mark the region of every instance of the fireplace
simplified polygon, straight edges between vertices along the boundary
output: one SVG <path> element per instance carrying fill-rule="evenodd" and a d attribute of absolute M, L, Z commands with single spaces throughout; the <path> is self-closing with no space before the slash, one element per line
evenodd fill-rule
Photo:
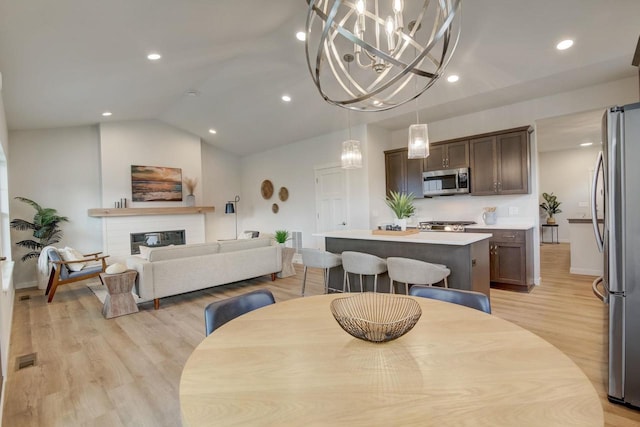
<path fill-rule="evenodd" d="M 140 254 L 139 248 L 141 245 L 151 247 L 159 247 L 173 245 L 182 245 L 186 244 L 186 235 L 185 230 L 173 230 L 169 231 L 151 231 L 147 232 L 131 233 L 130 235 L 131 255 Z"/>

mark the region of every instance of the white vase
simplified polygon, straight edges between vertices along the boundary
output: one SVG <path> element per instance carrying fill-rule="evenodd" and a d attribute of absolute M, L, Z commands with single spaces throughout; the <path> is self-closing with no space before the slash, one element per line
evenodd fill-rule
<path fill-rule="evenodd" d="M 195 206 L 195 196 L 192 194 L 190 194 L 185 197 L 186 205 L 187 207 L 191 207 Z"/>
<path fill-rule="evenodd" d="M 396 218 L 394 224 L 400 227 L 402 231 L 406 231 L 407 223 L 407 218 L 404 218 L 400 219 Z"/>

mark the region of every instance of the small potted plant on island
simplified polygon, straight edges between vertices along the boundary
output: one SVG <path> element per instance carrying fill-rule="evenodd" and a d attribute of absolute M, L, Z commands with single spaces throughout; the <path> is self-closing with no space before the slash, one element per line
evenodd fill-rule
<path fill-rule="evenodd" d="M 285 247 L 286 242 L 291 239 L 290 233 L 286 230 L 276 230 L 274 236 L 275 241 L 282 247 L 282 270 L 277 274 L 279 278 L 288 277 L 295 275 L 295 269 L 292 262 L 295 252 L 295 248 L 289 248 Z"/>
<path fill-rule="evenodd" d="M 557 200 L 557 196 L 552 193 L 546 193 L 546 192 L 541 195 L 545 201 L 539 205 L 541 209 L 545 211 L 548 215 L 547 224 L 554 224 L 557 222 L 553 216 L 555 214 L 563 212 L 559 207 L 561 203 Z"/>
<path fill-rule="evenodd" d="M 413 193 L 395 192 L 390 190 L 389 196 L 385 199 L 385 203 L 389 206 L 396 216 L 396 225 L 399 225 L 402 231 L 406 231 L 407 219 L 414 215 L 415 211 L 415 206 L 413 205 L 414 197 Z"/>

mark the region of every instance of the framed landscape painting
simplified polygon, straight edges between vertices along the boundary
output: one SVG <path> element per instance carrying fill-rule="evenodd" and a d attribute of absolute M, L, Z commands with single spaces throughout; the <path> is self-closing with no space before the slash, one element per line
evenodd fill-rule
<path fill-rule="evenodd" d="M 149 201 L 182 201 L 182 174 L 179 168 L 131 165 L 132 201 L 136 202 Z"/>

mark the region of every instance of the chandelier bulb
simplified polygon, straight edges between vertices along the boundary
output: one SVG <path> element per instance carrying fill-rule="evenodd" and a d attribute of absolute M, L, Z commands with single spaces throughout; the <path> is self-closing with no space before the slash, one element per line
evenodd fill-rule
<path fill-rule="evenodd" d="M 393 10 L 396 14 L 401 13 L 402 13 L 403 9 L 403 1 L 401 0 L 393 0 Z"/>

